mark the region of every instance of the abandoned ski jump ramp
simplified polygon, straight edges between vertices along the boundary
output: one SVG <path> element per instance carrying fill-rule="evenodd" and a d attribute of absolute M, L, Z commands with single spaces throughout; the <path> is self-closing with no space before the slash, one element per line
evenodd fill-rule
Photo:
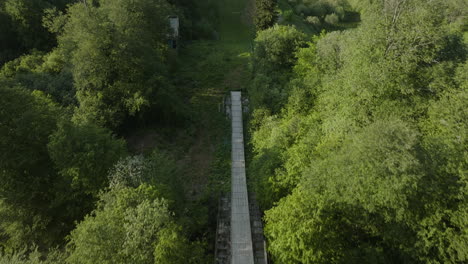
<path fill-rule="evenodd" d="M 243 130 L 242 109 L 241 92 L 237 91 L 231 91 L 231 107 L 232 129 L 232 156 L 231 179 L 231 264 L 254 264 L 254 258 L 249 207 L 247 187 L 245 166 L 244 143 Z"/>

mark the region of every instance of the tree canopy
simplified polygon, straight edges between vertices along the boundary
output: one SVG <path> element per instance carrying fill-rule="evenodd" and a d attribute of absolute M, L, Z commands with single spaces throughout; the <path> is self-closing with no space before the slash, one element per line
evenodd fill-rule
<path fill-rule="evenodd" d="M 126 187 L 115 189 L 104 195 L 101 199 L 99 208 L 81 222 L 71 234 L 69 246 L 71 253 L 68 259 L 68 263 L 125 263 L 188 263 L 183 254 L 188 251 L 184 248 L 189 246 L 180 234 L 180 230 L 174 222 L 165 200 L 158 198 L 158 194 L 149 185 L 142 185 L 137 188 Z"/>
<path fill-rule="evenodd" d="M 277 8 L 277 0 L 255 0 L 255 23 L 257 30 L 264 30 L 274 25 L 276 21 L 278 16 L 276 8 Z"/>
<path fill-rule="evenodd" d="M 59 47 L 69 60 L 77 93 L 76 95 L 80 106 L 76 112 L 74 117 L 77 122 L 91 122 L 111 128 L 118 128 L 130 116 L 134 116 L 155 105 L 167 92 L 170 87 L 166 80 L 167 76 L 167 68 L 165 51 L 167 50 L 166 37 L 169 31 L 166 18 L 171 13 L 172 7 L 164 0 L 113 1 L 101 0 L 94 4 L 90 2 L 88 5 L 78 4 L 71 6 L 68 10 L 66 23 L 59 37 Z"/>
<path fill-rule="evenodd" d="M 211 263 L 219 199 L 230 186 L 230 134 L 222 100 L 230 90 L 242 90 L 246 127 L 246 160 L 249 190 L 260 203 L 270 259 L 276 263 L 468 263 L 468 147 L 468 44 L 466 0 L 162 0 L 0 0 L 0 264 L 99 263 Z M 179 17 L 179 38 L 173 39 L 169 17 Z"/>
<path fill-rule="evenodd" d="M 275 104 L 265 104 L 254 109 L 251 122 L 253 156 L 250 168 L 256 192 L 265 211 L 265 230 L 273 258 L 281 263 L 462 263 L 467 261 L 467 238 L 466 166 L 467 162 L 466 141 L 467 127 L 466 106 L 466 46 L 462 34 L 464 30 L 452 8 L 458 5 L 457 1 L 397 1 L 362 2 L 362 24 L 355 29 L 342 32 L 323 33 L 292 54 L 293 66 L 284 71 L 284 76 L 290 76 L 283 86 L 288 92 L 284 99 L 284 106 L 277 110 Z M 261 85 L 254 83 L 250 89 L 255 95 Z M 266 89 L 263 96 L 272 95 Z"/>

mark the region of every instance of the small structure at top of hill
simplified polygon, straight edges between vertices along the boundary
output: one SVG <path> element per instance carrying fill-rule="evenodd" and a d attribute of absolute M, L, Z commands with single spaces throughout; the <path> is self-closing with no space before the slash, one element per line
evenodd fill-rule
<path fill-rule="evenodd" d="M 168 36 L 168 39 L 170 47 L 174 49 L 177 49 L 178 44 L 179 32 L 179 20 L 178 16 L 168 16 L 171 32 Z"/>

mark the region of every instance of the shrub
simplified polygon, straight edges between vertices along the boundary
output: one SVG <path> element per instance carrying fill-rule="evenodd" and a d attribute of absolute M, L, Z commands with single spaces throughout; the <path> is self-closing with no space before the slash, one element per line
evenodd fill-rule
<path fill-rule="evenodd" d="M 282 16 L 284 20 L 285 21 L 290 22 L 292 21 L 293 11 L 291 10 L 285 10 L 287 11 L 283 12 L 283 16 Z"/>
<path fill-rule="evenodd" d="M 335 8 L 335 12 L 333 13 L 336 13 L 341 21 L 342 20 L 343 20 L 345 16 L 345 9 L 341 6 L 339 6 Z"/>
<path fill-rule="evenodd" d="M 320 26 L 321 23 L 319 17 L 315 16 L 309 16 L 304 20 L 308 23 L 315 26 Z"/>
<path fill-rule="evenodd" d="M 265 104 L 271 108 L 278 109 L 281 104 L 285 102 L 285 97 L 286 93 L 284 85 L 296 60 L 295 54 L 297 50 L 305 45 L 306 36 L 301 32 L 292 26 L 280 26 L 276 25 L 271 28 L 260 32 L 255 40 L 255 48 L 253 57 L 255 70 L 255 77 L 249 90 L 249 96 L 254 107 Z"/>
<path fill-rule="evenodd" d="M 325 16 L 325 22 L 331 25 L 336 25 L 339 21 L 339 16 L 334 13 L 330 14 Z"/>

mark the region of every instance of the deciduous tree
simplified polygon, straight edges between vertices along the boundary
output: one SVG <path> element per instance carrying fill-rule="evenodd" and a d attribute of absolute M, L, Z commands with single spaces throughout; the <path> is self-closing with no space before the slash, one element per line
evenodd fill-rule
<path fill-rule="evenodd" d="M 68 20 L 59 39 L 59 45 L 69 57 L 80 106 L 75 114 L 75 120 L 82 123 L 91 122 L 111 128 L 115 128 L 122 124 L 127 117 L 136 115 L 158 104 L 158 94 L 171 87 L 165 81 L 167 69 L 165 54 L 167 48 L 166 39 L 169 31 L 167 17 L 170 13 L 172 7 L 164 0 L 113 1 L 107 0 L 100 0 L 97 5 L 78 3 L 68 9 Z"/>
<path fill-rule="evenodd" d="M 267 29 L 267 28 L 271 27 L 275 24 L 278 17 L 277 10 L 277 0 L 255 0 L 255 24 L 258 31 Z"/>

